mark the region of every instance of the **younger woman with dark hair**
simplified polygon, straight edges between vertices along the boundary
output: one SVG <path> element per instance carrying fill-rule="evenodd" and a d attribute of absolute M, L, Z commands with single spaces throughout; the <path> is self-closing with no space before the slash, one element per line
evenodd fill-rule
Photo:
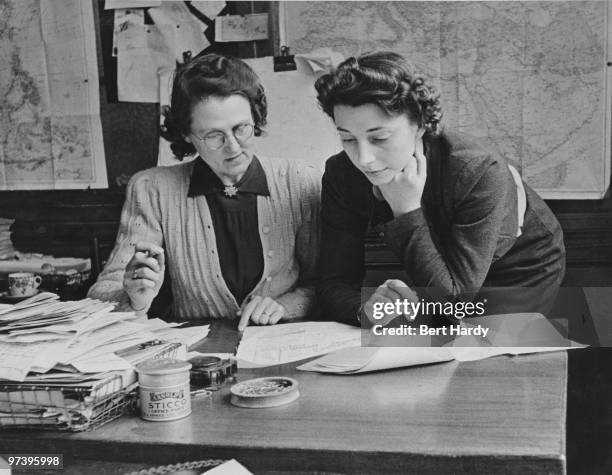
<path fill-rule="evenodd" d="M 174 79 L 170 107 L 164 111 L 165 119 L 161 134 L 168 141 L 177 157 L 198 154 L 194 161 L 170 167 L 159 167 L 136 173 L 129 183 L 115 247 L 103 271 L 89 293 L 92 297 L 120 302 L 120 308 L 146 312 L 160 289 L 167 265 L 171 283 L 173 317 L 177 319 L 216 318 L 240 319 L 241 330 L 250 321 L 256 324 L 273 324 L 279 321 L 305 316 L 312 307 L 317 256 L 320 177 L 316 170 L 285 159 L 268 159 L 254 154 L 255 139 L 266 124 L 267 109 L 264 89 L 255 73 L 240 59 L 209 53 L 178 67 Z"/>
<path fill-rule="evenodd" d="M 485 302 L 486 313 L 496 313 L 536 311 L 546 313 L 550 310 L 564 275 L 565 253 L 561 228 L 551 211 L 539 196 L 522 181 L 519 174 L 483 140 L 441 127 L 442 110 L 439 92 L 397 53 L 377 52 L 346 60 L 333 71 L 320 77 L 315 84 L 320 105 L 333 120 L 340 136 L 344 151 L 328 159 L 323 179 L 322 202 L 322 235 L 318 295 L 324 312 L 340 321 L 357 324 L 363 313 L 371 319 L 372 303 L 419 298 L 413 290 L 453 301 L 470 297 Z M 397 255 L 409 278 L 412 289 L 402 280 L 386 281 L 361 308 L 360 288 L 364 277 L 364 240 L 369 227 L 373 227 Z"/>

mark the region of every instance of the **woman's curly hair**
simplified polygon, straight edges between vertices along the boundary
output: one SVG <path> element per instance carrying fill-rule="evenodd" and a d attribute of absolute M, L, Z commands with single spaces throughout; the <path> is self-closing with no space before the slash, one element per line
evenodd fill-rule
<path fill-rule="evenodd" d="M 162 110 L 164 121 L 159 134 L 170 143 L 170 147 L 177 158 L 181 160 L 185 157 L 196 153 L 195 147 L 184 139 L 191 133 L 192 110 L 196 104 L 212 96 L 227 97 L 233 95 L 243 95 L 249 102 L 254 122 L 255 136 L 260 136 L 266 123 L 267 113 L 267 103 L 264 89 L 256 73 L 244 62 L 237 58 L 216 54 L 204 54 L 178 66 L 174 76 L 171 97 L 171 105 Z"/>
<path fill-rule="evenodd" d="M 340 105 L 357 106 L 367 104 L 376 104 L 390 115 L 405 114 L 428 134 L 435 135 L 439 133 L 439 126 L 442 115 L 440 95 L 436 88 L 422 76 L 415 73 L 413 66 L 397 53 L 386 51 L 380 51 L 349 58 L 332 71 L 320 77 L 315 84 L 318 101 L 325 113 L 333 119 L 333 106 Z"/>

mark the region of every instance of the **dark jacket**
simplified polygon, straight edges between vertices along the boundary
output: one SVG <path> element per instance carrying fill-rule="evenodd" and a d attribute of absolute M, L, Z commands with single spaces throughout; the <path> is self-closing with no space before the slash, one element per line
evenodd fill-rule
<path fill-rule="evenodd" d="M 486 313 L 503 313 L 511 311 L 548 311 L 554 300 L 565 271 L 565 252 L 561 227 L 549 208 L 531 188 L 525 185 L 527 207 L 521 235 L 517 239 L 518 219 L 517 189 L 506 160 L 497 154 L 481 139 L 447 130 L 436 137 L 424 137 L 424 148 L 427 159 L 427 175 L 421 208 L 394 218 L 387 203 L 374 198 L 371 184 L 342 151 L 328 160 L 323 178 L 322 199 L 322 236 L 318 296 L 324 314 L 336 320 L 355 324 L 360 301 L 360 287 L 365 274 L 364 261 L 364 242 L 366 232 L 371 226 L 396 254 L 410 278 L 409 284 L 418 288 L 433 288 L 448 296 L 458 296 L 479 291 L 484 287 L 501 287 L 524 288 L 513 303 L 506 302 L 501 306 L 490 305 Z"/>

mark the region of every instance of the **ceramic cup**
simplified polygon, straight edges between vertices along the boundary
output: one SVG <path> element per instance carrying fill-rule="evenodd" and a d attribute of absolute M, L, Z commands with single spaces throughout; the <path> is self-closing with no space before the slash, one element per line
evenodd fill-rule
<path fill-rule="evenodd" d="M 40 276 L 30 273 L 23 272 L 21 273 L 12 273 L 8 275 L 9 291 L 11 296 L 16 297 L 27 297 L 36 294 L 38 288 L 42 280 Z"/>

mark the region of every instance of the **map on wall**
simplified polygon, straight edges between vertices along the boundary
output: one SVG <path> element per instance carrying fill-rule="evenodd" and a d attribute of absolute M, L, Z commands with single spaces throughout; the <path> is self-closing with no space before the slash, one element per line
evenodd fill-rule
<path fill-rule="evenodd" d="M 0 0 L 0 189 L 38 189 L 95 188 L 107 187 L 107 181 L 99 109 L 99 91 L 93 5 L 91 1 L 71 0 Z"/>
<path fill-rule="evenodd" d="M 493 2 L 285 2 L 283 18 L 286 41 L 294 54 L 306 53 L 320 47 L 330 47 L 347 57 L 369 51 L 385 49 L 402 53 L 422 72 L 433 79 L 442 92 L 445 126 L 478 136 L 488 137 L 493 147 L 517 166 L 527 182 L 546 198 L 602 198 L 608 187 L 610 175 L 610 134 L 609 84 L 606 68 L 608 14 L 606 1 Z"/>

